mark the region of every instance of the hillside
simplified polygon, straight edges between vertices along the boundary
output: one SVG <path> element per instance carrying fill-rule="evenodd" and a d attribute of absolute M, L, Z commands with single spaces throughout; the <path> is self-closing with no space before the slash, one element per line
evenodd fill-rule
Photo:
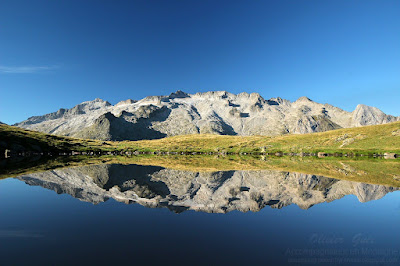
<path fill-rule="evenodd" d="M 390 124 L 334 130 L 326 132 L 303 134 L 294 134 L 274 137 L 256 136 L 245 137 L 235 136 L 205 135 L 200 135 L 178 136 L 157 140 L 130 142 L 121 142 L 121 145 L 132 145 L 140 149 L 172 151 L 214 151 L 237 152 L 274 152 L 278 151 L 287 152 L 316 152 L 321 151 L 334 153 L 339 152 L 347 153 L 352 152 L 366 153 L 381 152 L 400 152 L 400 122 L 388 123 Z"/>
<path fill-rule="evenodd" d="M 73 151 L 104 150 L 107 150 L 108 145 L 104 142 L 100 141 L 79 139 L 42 133 L 37 131 L 27 130 L 16 127 L 3 124 L 0 124 L 0 146 L 1 156 L 3 156 L 6 148 L 14 153 L 26 152 L 43 153 L 55 153 Z"/>
<path fill-rule="evenodd" d="M 395 122 L 382 125 L 360 127 L 354 128 L 334 130 L 326 132 L 305 134 L 294 134 L 274 137 L 256 136 L 243 137 L 239 136 L 227 136 L 204 134 L 176 136 L 155 140 L 131 141 L 124 141 L 118 142 L 81 139 L 57 136 L 18 128 L 6 125 L 0 125 L 0 146 L 2 150 L 7 149 L 15 151 L 36 151 L 40 152 L 53 151 L 78 151 L 99 150 L 108 151 L 113 150 L 122 151 L 126 150 L 180 152 L 229 152 L 233 153 L 248 152 L 319 152 L 363 153 L 367 154 L 377 152 L 381 153 L 388 152 L 400 153 L 400 122 Z"/>
<path fill-rule="evenodd" d="M 279 98 L 273 98 L 266 100 L 257 93 L 246 93 L 234 94 L 223 91 L 213 91 L 202 93 L 190 94 L 180 91 L 166 96 L 150 96 L 138 101 L 130 100 L 122 101 L 113 106 L 107 101 L 98 99 L 81 103 L 70 109 L 60 109 L 56 112 L 40 116 L 32 117 L 14 125 L 23 128 L 53 134 L 83 138 L 106 140 L 133 140 L 156 139 L 172 136 L 198 134 L 211 134 L 241 136 L 253 136 L 257 135 L 272 136 L 288 134 L 300 134 L 316 132 L 322 132 L 337 129 L 382 124 L 399 120 L 400 118 L 385 114 L 379 109 L 361 104 L 352 112 L 348 112 L 328 104 L 322 104 L 314 102 L 306 97 L 302 97 L 293 102 Z"/>

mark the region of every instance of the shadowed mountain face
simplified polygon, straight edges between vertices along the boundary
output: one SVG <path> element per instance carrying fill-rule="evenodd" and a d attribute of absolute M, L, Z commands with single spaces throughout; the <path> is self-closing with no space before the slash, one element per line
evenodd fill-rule
<path fill-rule="evenodd" d="M 147 97 L 139 101 L 127 100 L 114 105 L 100 99 L 82 103 L 70 109 L 60 109 L 59 111 L 41 116 L 32 117 L 15 125 L 23 128 L 62 135 L 105 140 L 130 140 L 153 139 L 169 136 L 189 134 L 207 134 L 240 135 L 244 136 L 255 135 L 277 135 L 291 133 L 301 133 L 319 132 L 342 128 L 381 124 L 400 120 L 400 118 L 385 114 L 377 108 L 360 105 L 351 113 L 327 104 L 316 103 L 304 96 L 293 102 L 279 98 L 266 100 L 256 93 L 241 93 L 236 95 L 223 91 L 189 94 L 179 91 L 168 96 L 155 96 Z"/>
<path fill-rule="evenodd" d="M 56 170 L 16 177 L 30 185 L 39 186 L 56 191 L 58 193 L 66 193 L 80 200 L 98 204 L 111 198 L 124 203 L 137 203 L 147 207 L 156 208 L 165 207 L 175 212 L 181 212 L 187 210 L 193 210 L 214 213 L 224 213 L 236 210 L 243 212 L 251 211 L 256 212 L 267 206 L 274 208 L 280 208 L 296 203 L 301 209 L 307 209 L 318 203 L 329 202 L 351 194 L 355 195 L 362 202 L 379 199 L 388 193 L 400 189 L 392 187 L 347 181 L 312 175 L 267 170 L 249 171 L 234 171 L 196 172 L 168 169 L 155 166 L 126 165 L 114 164 L 108 165 L 102 164 Z"/>

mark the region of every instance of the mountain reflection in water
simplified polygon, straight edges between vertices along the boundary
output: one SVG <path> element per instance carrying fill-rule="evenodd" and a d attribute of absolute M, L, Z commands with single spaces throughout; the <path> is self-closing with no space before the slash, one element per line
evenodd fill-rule
<path fill-rule="evenodd" d="M 400 189 L 395 187 L 368 184 L 331 178 L 308 174 L 270 170 L 200 172 L 181 170 L 174 170 L 156 166 L 145 166 L 133 164 L 128 165 L 116 164 L 102 164 L 78 167 L 66 168 L 16 177 L 29 185 L 42 187 L 53 190 L 60 194 L 66 193 L 80 200 L 97 204 L 111 199 L 128 204 L 135 203 L 152 208 L 166 208 L 177 213 L 190 210 L 213 213 L 225 213 L 236 210 L 243 212 L 251 211 L 256 212 L 267 206 L 274 208 L 282 208 L 294 203 L 302 209 L 307 209 L 316 204 L 335 200 L 351 194 L 355 195 L 361 203 L 379 199 L 389 193 Z"/>

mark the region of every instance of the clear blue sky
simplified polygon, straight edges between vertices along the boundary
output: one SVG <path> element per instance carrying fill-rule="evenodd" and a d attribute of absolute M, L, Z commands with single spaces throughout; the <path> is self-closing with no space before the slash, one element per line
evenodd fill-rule
<path fill-rule="evenodd" d="M 285 1 L 198 1 L 192 0 L 170 1 L 103 1 L 71 0 L 61 1 L 1 0 L 0 8 L 0 121 L 12 124 L 32 116 L 55 111 L 62 107 L 69 108 L 83 101 L 101 98 L 114 104 L 128 98 L 139 99 L 149 95 L 165 95 L 180 89 L 190 93 L 212 90 L 226 90 L 233 93 L 238 93 L 243 91 L 260 93 L 266 99 L 277 96 L 291 100 L 306 96 L 318 102 L 329 103 L 351 111 L 360 103 L 375 106 L 390 114 L 400 115 L 400 1 L 375 0 Z"/>

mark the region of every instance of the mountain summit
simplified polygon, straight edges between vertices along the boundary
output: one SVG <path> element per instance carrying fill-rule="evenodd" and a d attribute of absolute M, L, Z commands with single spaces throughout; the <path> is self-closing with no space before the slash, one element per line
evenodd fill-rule
<path fill-rule="evenodd" d="M 400 120 L 400 118 L 384 114 L 380 109 L 359 104 L 353 112 L 348 112 L 328 104 L 317 103 L 306 97 L 302 97 L 293 102 L 279 98 L 273 98 L 266 100 L 257 93 L 244 93 L 234 94 L 223 91 L 213 91 L 202 93 L 190 94 L 178 91 L 167 96 L 150 96 L 138 101 L 130 100 L 123 101 L 113 105 L 106 101 L 98 99 L 81 103 L 70 109 L 61 109 L 56 112 L 40 116 L 35 116 L 14 125 L 16 126 L 47 133 L 84 138 L 107 140 L 135 140 L 160 138 L 168 136 L 190 134 L 215 134 L 248 136 L 253 135 L 276 135 L 292 133 L 297 134 L 326 131 L 335 129 L 388 123 Z"/>

